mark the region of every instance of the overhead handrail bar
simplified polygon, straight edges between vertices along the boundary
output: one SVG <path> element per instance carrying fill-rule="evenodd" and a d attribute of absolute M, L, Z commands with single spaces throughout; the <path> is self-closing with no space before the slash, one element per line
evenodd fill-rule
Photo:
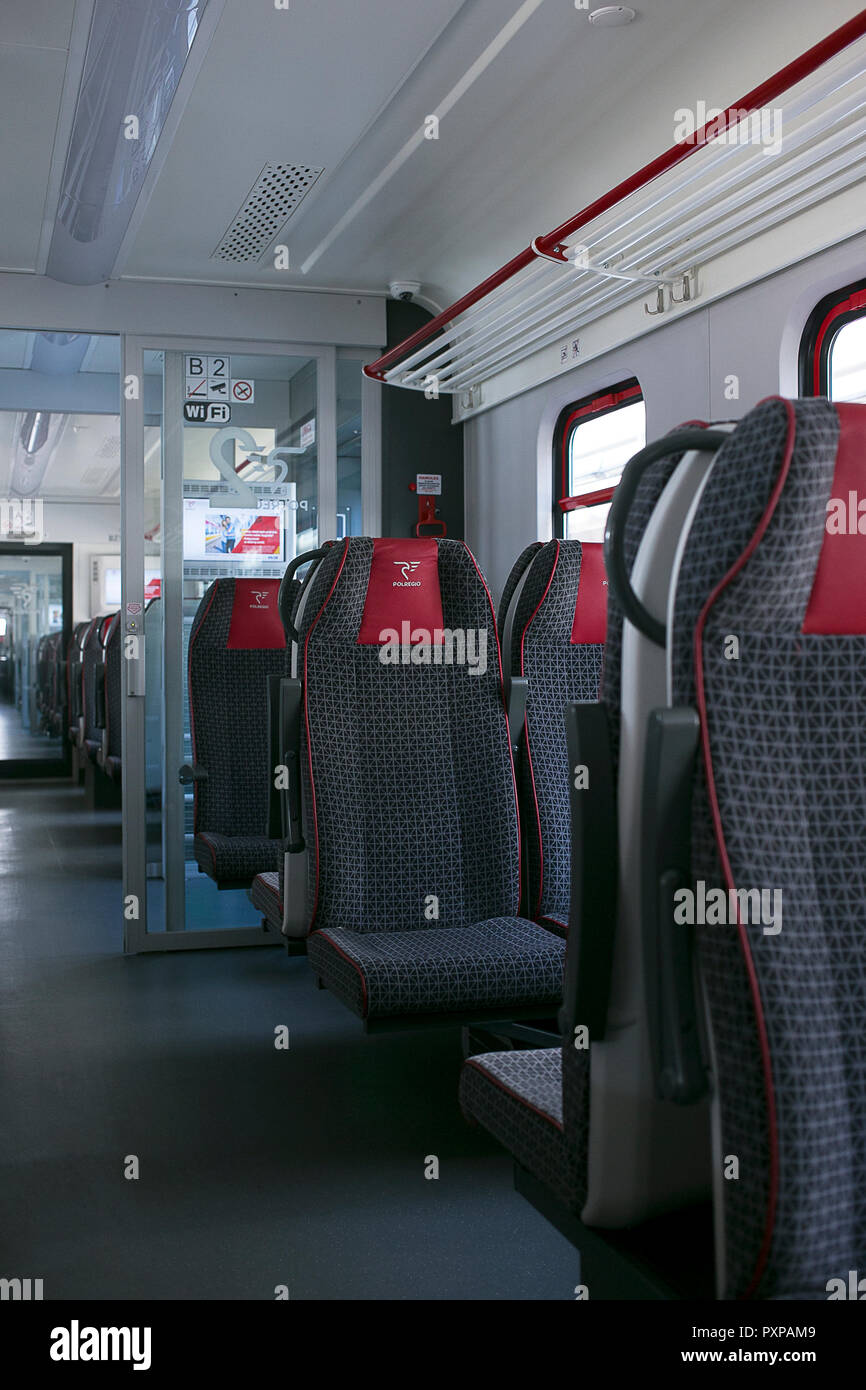
<path fill-rule="evenodd" d="M 666 244 L 657 259 L 666 257 L 669 269 L 680 273 L 680 266 L 685 267 L 686 262 L 694 263 L 696 251 L 716 250 L 720 240 L 720 229 L 717 223 L 707 231 L 700 244 L 692 240 L 683 249 L 680 238 Z M 760 226 L 767 227 L 794 214 L 810 204 L 810 197 L 798 200 L 795 206 L 790 199 L 790 187 L 785 190 L 785 206 L 779 214 L 763 215 L 759 218 L 753 217 L 747 228 L 748 235 L 754 235 Z M 826 181 L 828 170 L 840 162 L 837 157 L 819 166 L 812 165 L 799 174 L 796 188 L 804 185 L 816 187 Z M 833 181 L 833 191 L 837 191 L 860 179 L 859 159 L 846 165 L 840 178 Z M 592 298 L 583 298 L 565 290 L 560 301 L 567 306 L 579 300 L 582 308 L 593 307 L 597 300 Z M 738 235 L 725 237 L 725 245 L 729 247 L 744 240 L 741 217 L 736 224 L 740 230 Z M 846 140 L 846 144 L 852 143 L 859 133 L 859 123 L 855 123 Z M 400 367 L 387 373 L 387 380 L 400 380 Z M 471 370 L 476 370 L 487 362 L 486 358 L 471 363 Z M 527 328 L 527 320 L 524 315 L 523 328 Z M 790 168 L 785 171 L 785 177 L 790 177 Z M 732 216 L 738 212 L 738 207 L 733 207 Z M 678 260 L 673 259 L 676 252 L 680 252 Z M 454 355 L 445 350 L 442 356 Z M 440 385 L 444 384 L 444 377 L 440 377 Z M 431 343 L 430 350 L 434 350 L 436 345 Z M 524 332 L 524 344 L 528 340 Z M 530 318 L 529 323 L 538 321 Z"/>
<path fill-rule="evenodd" d="M 588 265 L 588 269 L 626 278 L 624 265 L 614 272 L 609 261 L 621 262 L 626 250 L 631 251 L 635 281 L 644 274 L 650 284 L 665 278 L 678 284 L 681 275 L 664 276 L 657 270 L 637 272 L 636 263 L 652 256 L 656 260 L 679 247 L 652 247 L 651 237 L 671 222 L 676 224 L 678 242 L 688 233 L 688 224 L 683 223 L 683 212 L 702 208 L 708 196 L 712 196 L 714 214 L 718 214 L 719 207 L 733 205 L 732 198 L 719 205 L 719 196 L 725 189 L 746 189 L 758 182 L 767 166 L 762 152 L 756 150 L 748 163 L 742 163 L 719 179 L 717 168 L 730 153 L 743 155 L 741 147 L 714 152 L 714 166 L 698 171 L 696 181 L 712 182 L 682 202 L 681 191 L 688 183 L 656 190 L 641 203 L 632 203 L 630 214 L 624 221 L 609 218 L 593 227 L 591 241 L 608 262 L 603 266 Z M 552 304 L 559 291 L 549 282 L 529 297 L 517 297 L 538 274 L 538 265 L 524 273 L 520 285 L 501 286 L 473 318 L 460 322 L 456 332 L 443 333 L 386 374 L 386 380 L 408 386 L 427 378 L 452 356 L 458 341 L 462 355 L 476 351 L 491 335 L 520 316 L 525 320 L 530 309 Z M 863 74 L 864 63 L 862 59 L 825 79 L 820 92 L 802 96 L 786 110 L 788 131 L 785 152 L 774 158 L 774 175 L 763 179 L 764 191 L 788 176 L 797 151 L 836 122 L 837 130 L 824 137 L 825 144 L 844 135 L 844 121 L 851 123 L 866 97 L 859 100 L 853 111 L 843 99 L 827 112 L 811 116 L 792 137 L 790 133 L 790 119 Z M 630 241 L 621 239 L 622 230 L 639 221 L 641 232 Z M 844 143 L 852 143 L 860 131 L 856 121 L 844 137 Z M 512 306 L 506 314 L 491 312 L 493 302 Z M 646 209 L 662 209 L 653 222 L 647 225 Z M 612 231 L 620 234 L 619 240 L 605 246 L 604 239 Z M 556 265 L 565 265 L 560 257 L 549 257 Z M 814 162 L 819 146 L 813 146 L 810 153 Z M 642 245 L 646 249 L 639 257 L 635 254 Z M 687 259 L 694 260 L 691 247 Z"/>
<path fill-rule="evenodd" d="M 376 361 L 363 367 L 366 376 L 380 380 L 394 380 L 397 374 L 393 369 L 408 366 L 407 355 L 413 354 L 412 368 L 417 366 L 416 350 L 429 343 L 476 304 L 506 287 L 519 274 L 531 267 L 542 252 L 564 262 L 567 258 L 568 240 L 579 230 L 699 151 L 719 142 L 720 138 L 829 62 L 866 33 L 866 10 L 862 10 L 850 20 L 725 110 L 719 117 L 709 121 L 686 141 L 676 143 L 641 169 L 548 234 L 535 238 L 533 242 L 485 280 Z M 815 105 L 813 92 L 808 100 Z"/>

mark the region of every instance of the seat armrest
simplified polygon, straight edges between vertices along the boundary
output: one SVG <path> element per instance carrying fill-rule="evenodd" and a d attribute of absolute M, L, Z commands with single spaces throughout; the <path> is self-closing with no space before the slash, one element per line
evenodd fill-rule
<path fill-rule="evenodd" d="M 304 849 L 300 760 L 301 752 L 302 681 L 295 677 L 284 677 L 280 679 L 279 700 L 279 733 L 282 765 L 286 770 L 282 780 L 281 795 L 281 827 L 285 850 L 291 854 L 301 853 Z"/>
<path fill-rule="evenodd" d="M 563 1033 L 571 1036 L 577 1026 L 586 1026 L 590 1042 L 605 1037 L 616 928 L 618 884 L 618 835 L 615 788 L 608 706 L 602 701 L 568 703 L 565 710 L 571 821 L 571 894 L 562 1008 L 559 1017 Z"/>
<path fill-rule="evenodd" d="M 701 1053 L 694 982 L 694 932 L 674 919 L 676 891 L 692 888 L 691 857 L 692 791 L 700 728 L 698 714 L 691 708 L 653 709 L 648 718 L 642 806 L 642 857 L 641 876 L 645 982 L 651 1047 L 658 1096 L 682 1104 L 692 1104 L 707 1091 L 706 1071 Z"/>
<path fill-rule="evenodd" d="M 106 692 L 105 669 L 102 665 L 94 668 L 94 694 L 95 724 L 98 729 L 106 729 Z"/>

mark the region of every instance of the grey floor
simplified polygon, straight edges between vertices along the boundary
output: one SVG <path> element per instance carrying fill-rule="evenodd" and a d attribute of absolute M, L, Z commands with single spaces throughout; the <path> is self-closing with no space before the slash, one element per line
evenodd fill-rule
<path fill-rule="evenodd" d="M 273 1299 L 276 1286 L 287 1285 L 291 1299 L 572 1299 L 580 1275 L 576 1252 L 511 1189 L 511 1162 L 483 1132 L 465 1125 L 455 1101 L 461 1049 L 457 1029 L 369 1038 L 334 998 L 317 990 L 305 959 L 288 959 L 280 948 L 206 951 L 124 958 L 120 951 L 120 830 L 117 812 L 86 813 L 78 788 L 0 783 L 0 1276 L 43 1278 L 45 1299 Z M 289 1052 L 276 1052 L 272 1041 L 278 1024 L 290 1028 Z M 124 1179 L 124 1161 L 134 1154 L 140 1163 L 139 1179 Z M 423 1177 L 427 1155 L 440 1159 L 439 1180 Z"/>

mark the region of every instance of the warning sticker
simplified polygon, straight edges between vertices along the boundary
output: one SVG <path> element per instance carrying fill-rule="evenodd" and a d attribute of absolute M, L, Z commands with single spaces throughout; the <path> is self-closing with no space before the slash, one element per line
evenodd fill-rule
<path fill-rule="evenodd" d="M 233 379 L 231 382 L 231 397 L 232 401 L 242 404 L 254 404 L 255 394 L 254 382 L 249 379 Z"/>
<path fill-rule="evenodd" d="M 436 474 L 418 474 L 416 477 L 416 489 L 419 494 L 430 495 L 441 495 L 442 491 L 442 475 Z"/>

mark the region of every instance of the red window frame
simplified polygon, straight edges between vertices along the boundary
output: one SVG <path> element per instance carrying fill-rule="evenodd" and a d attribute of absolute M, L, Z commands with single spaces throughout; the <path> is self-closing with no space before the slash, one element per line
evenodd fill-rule
<path fill-rule="evenodd" d="M 832 346 L 840 330 L 848 323 L 866 315 L 866 281 L 859 281 L 837 291 L 821 300 L 808 320 L 801 342 L 800 357 L 800 389 L 804 396 L 829 396 L 830 390 L 829 372 Z"/>
<path fill-rule="evenodd" d="M 614 494 L 615 485 L 591 492 L 574 495 L 568 495 L 568 467 L 571 438 L 575 430 L 587 417 L 608 414 L 644 397 L 640 383 L 633 378 L 605 391 L 571 404 L 561 412 L 554 434 L 554 459 L 555 481 L 558 498 L 555 508 L 558 530 L 561 535 L 564 525 L 564 516 L 567 512 L 609 501 Z"/>

